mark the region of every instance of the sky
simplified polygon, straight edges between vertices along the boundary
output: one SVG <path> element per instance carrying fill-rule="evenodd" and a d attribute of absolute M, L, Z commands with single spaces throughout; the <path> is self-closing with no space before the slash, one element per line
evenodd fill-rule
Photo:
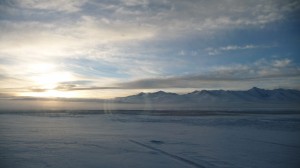
<path fill-rule="evenodd" d="M 267 89 L 285 88 L 290 89 L 300 89 L 300 30 L 300 0 L 226 0 L 220 1 L 210 0 L 65 0 L 0 0 L 0 99 L 8 99 L 18 97 L 32 97 L 93 98 L 105 99 L 130 95 L 142 92 L 151 92 L 161 90 L 172 92 L 181 93 L 204 89 L 247 90 L 254 86 Z"/>

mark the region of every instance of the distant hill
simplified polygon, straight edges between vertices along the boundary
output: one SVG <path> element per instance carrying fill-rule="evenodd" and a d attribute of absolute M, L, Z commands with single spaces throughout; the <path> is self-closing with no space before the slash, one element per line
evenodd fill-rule
<path fill-rule="evenodd" d="M 154 109 L 176 108 L 193 109 L 201 109 L 205 108 L 209 109 L 213 108 L 218 109 L 227 108 L 231 109 L 246 108 L 256 109 L 255 108 L 261 109 L 270 108 L 295 109 L 299 109 L 300 99 L 300 90 L 283 89 L 279 89 L 269 90 L 254 87 L 250 89 L 243 91 L 217 90 L 208 90 L 194 91 L 190 93 L 184 94 L 179 94 L 160 91 L 152 93 L 138 93 L 140 94 L 124 97 L 120 97 L 113 100 L 117 103 L 136 104 L 144 104 Z"/>

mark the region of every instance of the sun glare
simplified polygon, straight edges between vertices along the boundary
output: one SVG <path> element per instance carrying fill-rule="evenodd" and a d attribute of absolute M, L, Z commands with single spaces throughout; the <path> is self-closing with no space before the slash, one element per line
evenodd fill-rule
<path fill-rule="evenodd" d="M 34 91 L 23 93 L 22 92 L 22 96 L 44 97 L 75 97 L 77 94 L 73 92 L 69 91 L 62 91 L 56 90 L 56 88 L 60 83 L 73 81 L 75 79 L 73 75 L 71 73 L 59 70 L 55 64 L 45 63 L 35 63 L 30 65 L 29 64 L 27 71 L 29 71 L 34 74 L 29 78 L 32 82 L 34 87 L 46 91 Z"/>
<path fill-rule="evenodd" d="M 55 86 L 60 83 L 63 82 L 71 81 L 73 78 L 71 74 L 67 72 L 51 72 L 49 73 L 45 73 L 40 75 L 34 76 L 32 78 L 33 81 L 38 85 L 44 86 L 48 88 L 50 90 L 49 85 L 51 86 Z"/>

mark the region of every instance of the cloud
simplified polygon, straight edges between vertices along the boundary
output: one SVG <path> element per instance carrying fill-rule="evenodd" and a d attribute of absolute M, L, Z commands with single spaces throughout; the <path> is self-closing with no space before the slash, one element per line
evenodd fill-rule
<path fill-rule="evenodd" d="M 139 6 L 140 5 L 145 6 L 149 4 L 148 0 L 121 0 L 121 2 L 122 2 L 127 6 Z"/>
<path fill-rule="evenodd" d="M 220 66 L 214 67 L 208 72 L 196 75 L 188 75 L 176 77 L 150 79 L 138 80 L 124 84 L 127 87 L 156 88 L 163 88 L 174 87 L 183 88 L 196 87 L 201 87 L 202 84 L 206 83 L 206 85 L 212 84 L 216 82 L 228 82 L 237 81 L 241 83 L 253 80 L 259 81 L 260 80 L 265 80 L 295 77 L 299 78 L 300 74 L 300 70 L 298 66 L 293 65 L 289 59 L 273 60 L 267 60 L 263 59 L 251 64 L 239 64 L 227 66 Z M 277 66 L 283 64 L 286 66 Z"/>
<path fill-rule="evenodd" d="M 81 6 L 87 1 L 85 0 L 63 0 L 65 1 L 57 0 L 50 0 L 52 1 L 46 0 L 38 0 L 40 1 L 32 0 L 14 0 L 14 3 L 21 7 L 21 8 L 30 9 L 40 10 L 57 11 L 70 13 L 71 12 L 76 12 L 81 10 Z"/>
<path fill-rule="evenodd" d="M 288 66 L 291 62 L 291 60 L 289 59 L 284 59 L 280 60 L 275 60 L 272 62 L 274 67 L 276 67 L 280 68 Z"/>
<path fill-rule="evenodd" d="M 122 24 L 115 22 L 108 24 L 96 18 L 86 16 L 82 16 L 76 23 L 64 24 L 59 22 L 55 23 L 42 23 L 33 21 L 31 22 L 19 22 L 17 23 L 9 21 L 1 21 L 0 24 L 3 29 L 1 31 L 2 37 L 0 40 L 1 47 L 0 48 L 2 54 L 16 57 L 33 57 L 37 58 L 46 56 L 49 57 L 64 57 L 77 56 L 83 54 L 88 54 L 99 46 L 108 45 L 106 44 L 112 45 L 113 43 L 125 41 L 138 40 L 149 38 L 153 35 L 153 31 L 146 28 L 140 29 L 134 25 L 126 24 Z"/>
<path fill-rule="evenodd" d="M 267 60 L 269 61 L 263 59 L 249 65 L 237 64 L 238 65 L 224 66 L 214 67 L 208 72 L 196 75 L 189 75 L 179 76 L 164 78 L 159 78 L 143 79 L 120 84 L 123 88 L 136 89 L 158 89 L 181 88 L 209 88 L 213 89 L 226 88 L 230 89 L 245 88 L 254 86 L 271 87 L 271 88 L 286 87 L 299 88 L 297 85 L 298 81 L 300 78 L 300 68 L 292 64 L 291 65 L 291 60 L 286 59 L 278 60 Z"/>
<path fill-rule="evenodd" d="M 31 17 L 34 12 L 43 16 L 39 10 L 48 10 L 72 12 L 79 12 L 81 16 L 94 17 L 98 21 L 102 21 L 108 24 L 115 23 L 111 25 L 107 25 L 107 29 L 103 28 L 107 31 L 116 29 L 114 26 L 125 28 L 123 30 L 125 35 L 129 24 L 130 25 L 144 29 L 146 28 L 156 30 L 158 36 L 166 34 L 176 36 L 193 31 L 206 33 L 207 32 L 231 28 L 235 28 L 256 27 L 260 28 L 265 25 L 276 21 L 285 19 L 287 14 L 295 11 L 300 8 L 300 3 L 295 0 L 284 1 L 276 0 L 267 0 L 245 1 L 241 2 L 236 0 L 226 0 L 221 3 L 217 1 L 197 1 L 189 0 L 185 1 L 175 0 L 170 1 L 166 0 L 158 0 L 150 1 L 144 0 L 140 1 L 132 0 L 110 1 L 92 1 L 80 0 L 76 1 L 72 0 L 64 1 L 55 0 L 51 1 L 41 0 L 43 1 L 26 0 L 22 1 L 17 1 L 16 6 L 21 10 L 20 14 L 28 13 L 28 9 L 39 9 L 38 11 L 30 11 L 31 16 L 29 14 L 28 19 L 32 18 L 36 20 L 40 17 Z M 54 15 L 53 13 L 48 14 L 48 21 L 60 20 L 61 16 Z M 68 21 L 78 19 L 77 15 L 75 16 L 66 14 Z M 14 9 L 14 5 L 10 5 L 10 9 Z"/>
<path fill-rule="evenodd" d="M 203 55 L 199 49 L 181 48 L 178 43 L 185 43 L 190 44 L 195 35 L 198 39 L 196 43 L 205 43 L 205 37 L 209 36 L 213 38 L 219 33 L 243 29 L 263 29 L 270 24 L 275 25 L 288 18 L 290 14 L 299 10 L 300 2 L 295 0 L 282 1 L 278 0 L 262 0 L 250 1 L 226 0 L 221 3 L 217 1 L 171 0 L 119 0 L 103 1 L 93 0 L 89 1 L 83 0 L 54 1 L 14 0 L 14 1 L 0 1 L 0 37 L 0 61 L 1 67 L 0 88 L 24 88 L 28 92 L 46 92 L 50 89 L 55 89 L 63 91 L 126 89 L 142 88 L 177 87 L 188 88 L 205 84 L 210 84 L 214 81 L 239 80 L 244 75 L 247 80 L 251 78 L 265 77 L 279 78 L 279 73 L 283 76 L 297 72 L 291 60 L 276 60 L 264 64 L 269 68 L 264 68 L 254 65 L 239 64 L 231 67 L 225 66 L 205 71 L 199 71 L 191 65 L 199 61 L 197 57 Z M 208 49 L 207 52 L 211 55 L 237 50 L 246 50 L 271 47 L 251 44 L 247 45 L 231 45 Z M 94 81 L 91 83 L 71 83 L 79 80 Z M 48 78 L 59 78 L 59 81 L 47 82 Z M 70 74 L 68 79 L 63 78 L 65 73 Z M 52 69 L 47 64 L 55 65 Z M 50 82 L 53 86 L 46 86 Z M 222 63 L 223 59 L 217 62 Z M 164 79 L 164 75 L 169 77 Z"/>
<path fill-rule="evenodd" d="M 14 95 L 13 94 L 5 93 L 1 93 L 0 91 L 0 99 L 8 99 L 14 97 Z"/>
<path fill-rule="evenodd" d="M 110 86 L 111 87 L 101 86 L 102 87 L 85 85 L 68 84 L 62 83 L 58 85 L 55 89 L 65 91 L 93 90 L 97 90 L 134 89 L 159 89 L 182 88 L 194 88 L 225 87 L 240 87 L 240 85 L 248 84 L 244 86 L 251 87 L 257 82 L 266 82 L 270 81 L 275 80 L 280 83 L 284 83 L 288 78 L 299 80 L 300 76 L 300 68 L 294 65 L 291 60 L 287 59 L 282 59 L 268 60 L 262 59 L 257 61 L 252 64 L 239 64 L 227 66 L 222 66 L 214 67 L 209 71 L 205 73 L 194 75 L 175 76 L 171 77 L 158 78 L 149 78 L 136 80 L 127 82 L 115 83 Z M 274 83 L 273 86 L 277 86 Z"/>
<path fill-rule="evenodd" d="M 265 45 L 257 45 L 250 44 L 241 46 L 235 45 L 230 45 L 217 48 L 208 48 L 204 49 L 208 52 L 208 55 L 218 55 L 222 53 L 223 52 L 233 51 L 238 50 L 244 50 L 253 49 L 257 49 L 272 48 L 276 46 L 272 45 L 269 45 L 271 46 Z"/>
<path fill-rule="evenodd" d="M 214 1 L 193 1 L 162 1 L 159 3 L 156 1 L 151 1 L 146 5 L 146 11 L 151 15 L 147 15 L 139 12 L 135 15 L 139 15 L 139 20 L 142 22 L 146 20 L 151 22 L 149 23 L 155 27 L 163 25 L 161 29 L 164 33 L 169 32 L 173 33 L 176 32 L 180 32 L 185 34 L 186 31 L 208 32 L 231 28 L 258 27 L 280 20 L 285 19 L 287 13 L 293 11 L 298 10 L 300 5 L 298 1 L 265 1 L 261 0 L 253 1 L 242 1 L 244 2 L 228 0 L 221 3 Z M 124 8 L 123 6 L 122 11 L 130 11 L 132 8 Z M 141 8 L 133 8 L 137 11 L 145 9 Z"/>
<path fill-rule="evenodd" d="M 0 22 L 2 39 L 0 39 L 1 55 L 11 57 L 32 57 L 41 59 L 43 57 L 80 57 L 93 58 L 97 53 L 97 58 L 112 52 L 111 56 L 120 54 L 116 48 L 126 48 L 129 44 L 138 43 L 142 41 L 161 39 L 163 40 L 180 36 L 185 36 L 189 34 L 205 34 L 208 32 L 217 32 L 225 29 L 246 28 L 252 27 L 257 28 L 272 22 L 284 19 L 288 13 L 297 10 L 300 5 L 298 1 L 263 0 L 238 2 L 232 1 L 225 1 L 221 3 L 214 1 L 166 1 L 138 1 L 134 0 L 114 1 L 61 1 L 57 0 L 51 1 L 41 1 L 25 0 L 12 3 L 2 3 L 0 6 L 9 6 L 9 10 L 13 10 L 13 14 L 4 11 L 3 16 L 11 17 L 15 19 L 4 19 Z M 56 14 L 48 11 L 65 11 L 68 13 Z M 115 46 L 102 50 L 104 45 Z M 212 50 L 210 54 L 217 53 L 220 49 L 216 51 Z M 79 12 L 75 15 L 71 12 Z"/>
<path fill-rule="evenodd" d="M 71 81 L 69 82 L 64 82 L 60 83 L 54 88 L 55 90 L 64 91 L 68 91 L 85 90 L 101 90 L 116 89 L 120 89 L 122 88 L 111 86 L 90 86 L 97 82 L 98 81 Z"/>
<path fill-rule="evenodd" d="M 223 51 L 232 50 L 238 50 L 249 49 L 258 48 L 262 48 L 262 46 L 248 45 L 242 46 L 238 46 L 235 45 L 231 46 L 221 47 L 220 50 L 225 50 Z"/>
<path fill-rule="evenodd" d="M 0 30 L 1 35 L 0 44 L 0 58 L 7 61 L 3 66 L 11 76 L 22 73 L 24 78 L 33 72 L 27 72 L 33 61 L 42 64 L 45 62 L 61 66 L 61 69 L 66 68 L 70 70 L 82 68 L 86 69 L 87 65 L 82 62 L 77 62 L 75 65 L 68 62 L 70 60 L 82 59 L 89 60 L 100 63 L 104 63 L 119 70 L 119 72 L 126 73 L 132 75 L 137 75 L 137 73 L 148 75 L 157 73 L 150 65 L 149 59 L 140 60 L 131 56 L 139 54 L 127 50 L 127 46 L 124 42 L 140 40 L 150 38 L 153 34 L 152 30 L 146 28 L 142 29 L 130 24 L 121 24 L 117 22 L 108 23 L 93 17 L 82 16 L 76 23 L 57 25 L 61 23 L 42 23 L 34 21 L 21 21 L 17 23 L 10 21 L 0 21 L 0 25 L 3 29 Z M 133 64 L 137 68 L 131 68 Z"/>
<path fill-rule="evenodd" d="M 0 74 L 0 81 L 8 78 L 6 75 L 2 74 Z"/>

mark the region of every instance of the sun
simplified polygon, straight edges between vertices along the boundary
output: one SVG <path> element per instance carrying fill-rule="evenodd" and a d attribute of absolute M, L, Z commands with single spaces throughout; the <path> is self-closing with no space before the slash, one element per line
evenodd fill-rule
<path fill-rule="evenodd" d="M 57 87 L 60 83 L 74 81 L 75 77 L 71 73 L 64 70 L 58 68 L 55 64 L 45 63 L 37 63 L 29 65 L 27 70 L 31 74 L 29 78 L 32 82 L 32 86 L 38 89 L 32 89 L 28 92 L 22 93 L 22 96 L 43 97 L 64 97 L 66 98 L 75 97 L 79 95 L 74 92 L 70 91 L 64 91 L 56 90 Z"/>
<path fill-rule="evenodd" d="M 47 73 L 39 74 L 37 75 L 32 77 L 33 82 L 37 85 L 41 86 L 46 89 L 52 89 L 58 85 L 59 83 L 66 82 L 74 80 L 73 79 L 72 75 L 68 72 L 51 72 Z"/>

